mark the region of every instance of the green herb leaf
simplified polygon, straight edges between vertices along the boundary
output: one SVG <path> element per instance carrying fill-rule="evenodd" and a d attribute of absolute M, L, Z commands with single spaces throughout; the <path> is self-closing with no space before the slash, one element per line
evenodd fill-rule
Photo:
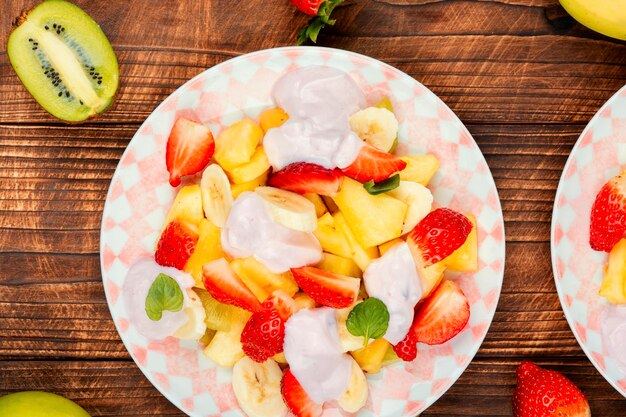
<path fill-rule="evenodd" d="M 298 31 L 297 45 L 303 45 L 309 40 L 316 44 L 317 38 L 321 30 L 327 25 L 334 25 L 336 21 L 334 19 L 330 19 L 330 15 L 335 8 L 345 0 L 327 0 L 320 5 L 317 16 L 310 20 L 307 25 Z"/>
<path fill-rule="evenodd" d="M 389 322 L 389 313 L 387 308 L 383 302 L 376 298 L 371 297 L 356 305 L 349 314 L 346 322 L 346 326 L 348 330 L 353 336 L 364 336 L 364 347 L 368 344 L 370 338 L 375 339 L 383 337 L 387 330 Z"/>
<path fill-rule="evenodd" d="M 390 191 L 396 188 L 400 185 L 400 178 L 399 174 L 396 174 L 383 181 L 376 183 L 370 181 L 364 184 L 364 187 L 370 195 L 377 195 L 385 192 Z"/>
<path fill-rule="evenodd" d="M 154 321 L 159 321 L 162 317 L 162 311 L 178 312 L 182 309 L 184 297 L 181 288 L 175 280 L 169 276 L 161 273 L 156 278 L 150 287 L 145 303 L 145 310 L 149 318 Z"/>

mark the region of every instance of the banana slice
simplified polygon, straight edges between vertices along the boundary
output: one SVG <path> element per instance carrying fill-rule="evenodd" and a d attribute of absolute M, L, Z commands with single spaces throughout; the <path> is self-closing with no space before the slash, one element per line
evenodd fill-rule
<path fill-rule="evenodd" d="M 240 359 L 233 367 L 232 384 L 235 396 L 242 410 L 246 413 L 248 417 L 283 417 L 287 415 L 287 408 L 283 400 L 281 392 L 281 382 L 283 374 L 278 364 L 271 359 L 259 364 L 246 356 Z"/>
<path fill-rule="evenodd" d="M 355 413 L 361 409 L 366 403 L 368 395 L 368 386 L 366 378 L 363 372 L 355 360 L 353 360 L 352 368 L 352 372 L 348 388 L 344 394 L 338 399 L 338 404 L 346 413 Z"/>
<path fill-rule="evenodd" d="M 363 140 L 373 146 L 383 151 L 388 152 L 391 150 L 397 137 L 398 129 L 398 122 L 394 114 L 386 108 L 373 107 L 369 107 L 355 113 L 350 117 L 349 121 L 351 129 Z"/>
<path fill-rule="evenodd" d="M 390 196 L 402 201 L 408 205 L 408 209 L 406 214 L 401 233 L 404 234 L 409 232 L 432 210 L 433 196 L 429 189 L 421 184 L 410 181 L 400 181 L 400 185 L 396 188 L 388 192 Z"/>
<path fill-rule="evenodd" d="M 174 337 L 186 340 L 197 340 L 203 337 L 206 331 L 206 326 L 205 321 L 206 313 L 202 304 L 197 294 L 192 290 L 187 290 L 188 295 L 189 297 L 190 305 L 184 310 L 188 317 L 188 321 L 174 333 Z"/>
<path fill-rule="evenodd" d="M 224 225 L 233 203 L 233 196 L 228 178 L 222 168 L 216 164 L 211 164 L 203 172 L 200 185 L 201 189 L 202 203 L 203 208 L 206 218 L 212 222 L 216 226 L 222 228 Z"/>
<path fill-rule="evenodd" d="M 313 203 L 301 195 L 288 191 L 272 187 L 257 187 L 255 191 L 264 201 L 266 209 L 274 221 L 292 229 L 307 232 L 313 232 L 317 227 L 317 220 L 315 207 Z"/>

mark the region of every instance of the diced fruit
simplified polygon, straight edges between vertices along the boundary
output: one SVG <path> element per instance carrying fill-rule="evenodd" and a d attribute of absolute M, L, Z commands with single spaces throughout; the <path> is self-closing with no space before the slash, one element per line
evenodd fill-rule
<path fill-rule="evenodd" d="M 339 339 L 343 352 L 354 351 L 363 348 L 365 340 L 363 336 L 357 336 L 353 335 L 348 331 L 346 323 L 349 314 L 352 310 L 359 302 L 358 302 L 353 305 L 336 311 L 337 323 L 337 327 L 339 335 Z"/>
<path fill-rule="evenodd" d="M 205 216 L 217 227 L 222 228 L 225 223 L 233 203 L 233 198 L 228 178 L 222 168 L 216 164 L 210 164 L 204 171 L 202 175 L 200 187 L 201 189 L 202 205 Z"/>
<path fill-rule="evenodd" d="M 239 360 L 244 357 L 244 354 L 240 340 L 243 329 L 245 325 L 245 322 L 233 322 L 231 329 L 227 331 L 217 331 L 209 344 L 204 350 L 204 354 L 212 361 L 221 366 L 231 368 Z"/>
<path fill-rule="evenodd" d="M 273 356 L 272 359 L 279 364 L 288 365 L 288 363 L 284 354 L 284 351 Z"/>
<path fill-rule="evenodd" d="M 469 219 L 462 214 L 447 208 L 438 208 L 427 215 L 409 234 L 407 241 L 415 258 L 417 265 L 425 267 L 435 264 L 446 258 L 463 245 L 472 229 L 472 224 Z"/>
<path fill-rule="evenodd" d="M 296 282 L 302 290 L 314 299 L 318 303 L 325 306 L 335 308 L 344 308 L 353 304 L 359 291 L 361 281 L 357 278 L 348 277 L 326 271 L 314 267 L 306 266 L 305 267 L 293 268 L 291 270 Z"/>
<path fill-rule="evenodd" d="M 449 270 L 460 272 L 478 272 L 478 250 L 477 227 L 476 220 L 474 216 L 470 214 L 466 215 L 472 224 L 472 228 L 464 244 L 445 259 L 445 264 Z"/>
<path fill-rule="evenodd" d="M 444 276 L 444 272 L 446 269 L 446 262 L 440 262 L 427 267 L 417 266 L 417 271 L 421 281 L 423 290 L 422 299 L 428 297 L 433 290 L 438 287 Z"/>
<path fill-rule="evenodd" d="M 242 349 L 247 356 L 257 362 L 263 362 L 275 355 L 283 351 L 284 335 L 285 330 L 284 321 L 280 316 L 277 310 L 273 308 L 266 308 L 265 304 L 263 309 L 252 314 L 245 326 L 241 336 Z"/>
<path fill-rule="evenodd" d="M 439 160 L 433 154 L 427 154 L 425 155 L 405 156 L 399 158 L 406 163 L 406 167 L 400 172 L 400 177 L 401 181 L 411 181 L 419 183 L 426 187 L 439 168 L 440 164 Z"/>
<path fill-rule="evenodd" d="M 365 406 L 368 395 L 368 386 L 366 378 L 363 372 L 357 363 L 353 361 L 352 371 L 347 391 L 338 398 L 338 404 L 343 411 L 350 413 L 355 413 Z"/>
<path fill-rule="evenodd" d="M 358 241 L 363 247 L 373 247 L 398 237 L 402 234 L 403 223 L 407 212 L 407 205 L 401 201 L 384 194 L 374 195 L 369 194 L 359 182 L 345 178 L 340 192 L 333 198 Z"/>
<path fill-rule="evenodd" d="M 244 272 L 243 266 L 244 258 L 236 258 L 231 261 L 230 265 L 233 270 L 237 276 L 241 279 L 246 286 L 254 295 L 261 303 L 270 295 L 270 291 L 262 285 L 256 281 L 254 274 L 248 274 Z"/>
<path fill-rule="evenodd" d="M 176 219 L 186 223 L 192 224 L 197 226 L 204 217 L 202 202 L 201 189 L 199 185 L 189 185 L 180 188 L 168 213 L 164 225 L 166 225 Z"/>
<path fill-rule="evenodd" d="M 263 304 L 263 309 L 273 309 L 277 311 L 279 316 L 283 321 L 287 321 L 289 317 L 290 317 L 297 312 L 299 308 L 298 305 L 290 295 L 285 292 L 281 290 L 276 290 L 267 298 Z"/>
<path fill-rule="evenodd" d="M 212 329 L 207 328 L 204 335 L 199 339 L 198 340 L 199 343 L 205 347 L 211 342 L 216 333 L 216 331 Z"/>
<path fill-rule="evenodd" d="M 513 417 L 591 417 L 589 404 L 583 393 L 568 379 L 559 372 L 543 369 L 530 362 L 522 362 L 517 369 L 517 376 L 518 382 L 513 395 Z"/>
<path fill-rule="evenodd" d="M 610 303 L 621 304 L 626 303 L 626 239 L 622 239 L 615 245 L 609 254 L 608 259 L 608 263 L 605 271 L 604 278 L 599 293 L 603 297 L 605 297 Z"/>
<path fill-rule="evenodd" d="M 375 104 L 375 107 L 382 108 L 389 110 L 391 112 L 393 112 L 394 111 L 393 106 L 389 97 L 384 97 Z"/>
<path fill-rule="evenodd" d="M 340 187 L 344 176 L 339 169 L 327 169 L 319 165 L 305 162 L 297 162 L 289 165 L 279 171 L 273 173 L 268 181 L 268 185 L 294 192 L 299 194 L 314 193 L 331 197 L 336 195 Z"/>
<path fill-rule="evenodd" d="M 288 412 L 287 408 L 282 398 L 281 385 L 283 374 L 281 369 L 275 361 L 270 360 L 260 363 L 255 362 L 249 358 L 243 357 L 233 366 L 232 381 L 233 390 L 238 403 L 241 408 L 248 417 L 285 417 Z"/>
<path fill-rule="evenodd" d="M 268 170 L 258 177 L 250 181 L 240 184 L 231 184 L 231 191 L 234 199 L 236 199 L 239 195 L 245 191 L 254 191 L 258 186 L 265 186 L 268 175 Z"/>
<path fill-rule="evenodd" d="M 168 139 L 166 149 L 166 163 L 167 169 L 170 175 L 169 180 L 171 186 L 175 187 L 181 184 L 181 177 L 196 174 L 206 167 L 214 153 L 215 147 L 214 137 L 208 127 L 185 118 L 178 118 L 173 126 Z"/>
<path fill-rule="evenodd" d="M 364 144 L 359 153 L 355 161 L 347 167 L 342 169 L 343 173 L 347 176 L 361 182 L 366 182 L 370 181 L 379 182 L 385 180 L 395 173 L 403 170 L 406 166 L 406 162 L 390 153 L 384 152 L 368 144 Z"/>
<path fill-rule="evenodd" d="M 384 152 L 389 152 L 393 145 L 398 133 L 398 122 L 393 112 L 385 108 L 379 107 L 368 107 L 351 115 L 349 121 L 351 129 L 364 141 L 369 144 Z"/>
<path fill-rule="evenodd" d="M 360 278 L 362 276 L 362 272 L 356 264 L 351 258 L 347 258 L 329 253 L 323 253 L 322 261 L 316 265 L 317 268 L 336 273 L 341 275 Z"/>
<path fill-rule="evenodd" d="M 269 170 L 270 166 L 268 159 L 262 146 L 259 146 L 251 157 L 250 161 L 228 170 L 228 175 L 234 184 L 244 184 L 254 180 L 264 174 Z"/>
<path fill-rule="evenodd" d="M 299 292 L 295 294 L 293 298 L 297 305 L 299 310 L 306 309 L 312 309 L 316 307 L 317 305 L 315 301 L 310 296 L 303 292 Z"/>
<path fill-rule="evenodd" d="M 278 107 L 274 107 L 263 111 L 260 116 L 260 125 L 264 132 L 267 132 L 269 129 L 274 128 L 281 126 L 284 122 L 288 120 L 289 116 L 284 111 L 284 110 Z"/>
<path fill-rule="evenodd" d="M 191 256 L 198 240 L 198 234 L 187 225 L 175 219 L 168 225 L 162 233 L 158 242 L 155 255 L 155 260 L 159 265 L 174 267 L 182 271 L 186 263 Z"/>
<path fill-rule="evenodd" d="M 351 258 L 352 254 L 349 244 L 344 234 L 336 228 L 334 218 L 330 213 L 326 213 L 318 219 L 317 229 L 313 232 L 315 236 L 319 241 L 324 251 L 326 251 L 342 257 Z"/>
<path fill-rule="evenodd" d="M 270 294 L 277 290 L 283 290 L 291 297 L 298 291 L 298 287 L 293 278 L 290 272 L 280 273 L 274 273 L 269 270 L 261 263 L 251 256 L 250 258 L 242 258 L 233 260 L 231 266 L 238 275 L 255 294 L 260 301 L 264 301 Z M 252 287 L 258 288 L 259 293 L 255 292 Z"/>
<path fill-rule="evenodd" d="M 397 344 L 393 346 L 394 353 L 398 356 L 401 360 L 409 362 L 413 361 L 417 356 L 417 342 L 414 337 L 410 332 L 404 339 Z"/>
<path fill-rule="evenodd" d="M 405 241 L 399 238 L 396 238 L 382 244 L 378 246 L 380 252 L 380 256 L 382 256 L 390 249 L 397 244 Z"/>
<path fill-rule="evenodd" d="M 257 148 L 263 136 L 263 131 L 256 123 L 247 118 L 233 124 L 222 131 L 218 136 L 216 140 L 214 158 L 225 170 L 229 171 L 238 166 L 249 162 Z"/>
<path fill-rule="evenodd" d="M 245 309 L 252 312 L 258 311 L 262 308 L 259 301 L 232 269 L 228 263 L 223 257 L 203 265 L 203 279 L 206 290 L 218 301 Z"/>
<path fill-rule="evenodd" d="M 200 299 L 196 293 L 192 290 L 187 290 L 190 302 L 189 306 L 183 310 L 188 317 L 188 322 L 174 332 L 174 336 L 182 340 L 197 340 L 204 336 L 207 329 L 205 322 L 206 314 Z"/>
<path fill-rule="evenodd" d="M 342 212 L 337 212 L 333 216 L 337 230 L 341 231 L 345 237 L 350 248 L 350 256 L 362 271 L 364 271 L 372 260 L 378 257 L 379 253 L 377 247 L 373 246 L 368 248 L 362 246 L 357 240 L 352 230 L 349 226 Z"/>
<path fill-rule="evenodd" d="M 321 196 L 326 206 L 328 211 L 332 214 L 336 213 L 339 209 L 332 198 L 330 197 L 325 196 Z"/>
<path fill-rule="evenodd" d="M 291 412 L 297 417 L 321 417 L 323 410 L 322 405 L 316 403 L 312 401 L 295 377 L 290 370 L 287 370 L 283 377 L 282 384 L 282 393 L 284 401 Z"/>
<path fill-rule="evenodd" d="M 607 182 L 599 192 L 596 197 L 591 210 L 590 231 L 590 244 L 593 250 L 609 252 L 626 234 L 626 175 L 620 174 Z"/>
<path fill-rule="evenodd" d="M 362 370 L 371 374 L 380 372 L 383 359 L 385 358 L 386 353 L 389 349 L 390 345 L 388 341 L 382 338 L 373 341 L 367 346 L 351 352 L 351 354 Z"/>
<path fill-rule="evenodd" d="M 303 194 L 303 196 L 313 203 L 315 207 L 316 215 L 318 218 L 328 212 L 328 211 L 324 202 L 321 197 L 317 194 L 309 193 L 305 194 Z"/>
<path fill-rule="evenodd" d="M 402 235 L 409 232 L 432 210 L 433 197 L 429 189 L 418 183 L 407 181 L 400 181 L 400 185 L 386 194 L 407 204 L 408 208 L 404 221 L 402 229 Z"/>
<path fill-rule="evenodd" d="M 194 290 L 200 299 L 205 311 L 205 323 L 207 328 L 219 331 L 226 332 L 230 331 L 232 327 L 240 323 L 244 324 L 250 316 L 249 312 L 240 308 L 227 304 L 222 303 L 216 300 L 205 290 L 196 288 Z"/>
<path fill-rule="evenodd" d="M 394 349 L 387 349 L 387 350 L 381 364 L 381 367 L 384 367 L 400 361 L 402 361 L 401 360 L 395 352 Z"/>
<path fill-rule="evenodd" d="M 313 232 L 317 227 L 317 219 L 314 205 L 309 200 L 298 194 L 288 191 L 266 186 L 256 188 L 255 192 L 262 198 L 268 212 L 274 221 L 292 229 L 307 232 Z"/>

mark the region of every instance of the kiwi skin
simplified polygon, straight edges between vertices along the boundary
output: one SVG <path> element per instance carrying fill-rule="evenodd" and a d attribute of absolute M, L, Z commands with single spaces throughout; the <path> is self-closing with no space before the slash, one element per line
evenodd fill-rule
<path fill-rule="evenodd" d="M 76 124 L 96 118 L 114 104 L 119 86 L 119 65 L 111 44 L 98 24 L 84 11 L 77 6 L 64 0 L 47 0 L 27 10 L 23 10 L 12 22 L 12 26 L 7 41 L 7 54 L 14 70 L 26 88 L 33 97 L 48 113 L 67 124 Z M 46 41 L 46 49 L 38 35 L 49 40 L 51 36 L 43 33 L 43 27 L 47 33 L 49 24 L 51 35 L 55 37 L 53 45 Z M 57 30 L 54 36 L 53 22 L 57 22 L 60 29 L 63 23 L 62 33 Z M 53 76 L 44 77 L 43 72 L 46 68 Z M 34 83 L 32 78 L 42 78 L 46 85 L 40 80 Z M 83 85 L 79 86 L 75 79 L 81 79 Z M 58 57 L 55 64 L 54 56 L 50 57 L 50 53 Z M 16 33 L 23 26 L 22 33 Z M 26 38 L 32 43 L 27 45 Z M 91 68 L 91 75 L 87 75 Z M 69 60 L 72 64 L 66 65 Z M 51 81 L 54 88 L 50 87 Z"/>

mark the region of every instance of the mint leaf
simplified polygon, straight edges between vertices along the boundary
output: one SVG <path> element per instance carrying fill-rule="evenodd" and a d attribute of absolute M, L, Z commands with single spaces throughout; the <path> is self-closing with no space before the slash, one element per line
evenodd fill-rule
<path fill-rule="evenodd" d="M 169 276 L 161 273 L 156 278 L 150 287 L 145 303 L 145 310 L 147 315 L 151 320 L 156 321 L 161 320 L 163 311 L 179 312 L 182 309 L 184 297 L 181 288 L 175 280 Z"/>
<path fill-rule="evenodd" d="M 369 339 L 377 339 L 383 337 L 387 330 L 389 322 L 389 313 L 384 303 L 380 300 L 376 298 L 371 297 L 356 305 L 349 314 L 346 322 L 346 326 L 348 330 L 353 336 L 364 336 L 364 346 L 367 346 Z"/>
<path fill-rule="evenodd" d="M 345 0 L 325 0 L 320 6 L 318 10 L 317 16 L 310 20 L 307 26 L 304 27 L 298 31 L 297 45 L 304 45 L 309 39 L 315 44 L 320 31 L 327 25 L 335 25 L 335 20 L 330 18 L 330 16 L 335 7 Z"/>
<path fill-rule="evenodd" d="M 399 174 L 395 174 L 387 179 L 377 183 L 370 181 L 364 184 L 364 187 L 370 195 L 377 195 L 385 192 L 390 191 L 396 188 L 400 185 L 400 178 Z"/>

